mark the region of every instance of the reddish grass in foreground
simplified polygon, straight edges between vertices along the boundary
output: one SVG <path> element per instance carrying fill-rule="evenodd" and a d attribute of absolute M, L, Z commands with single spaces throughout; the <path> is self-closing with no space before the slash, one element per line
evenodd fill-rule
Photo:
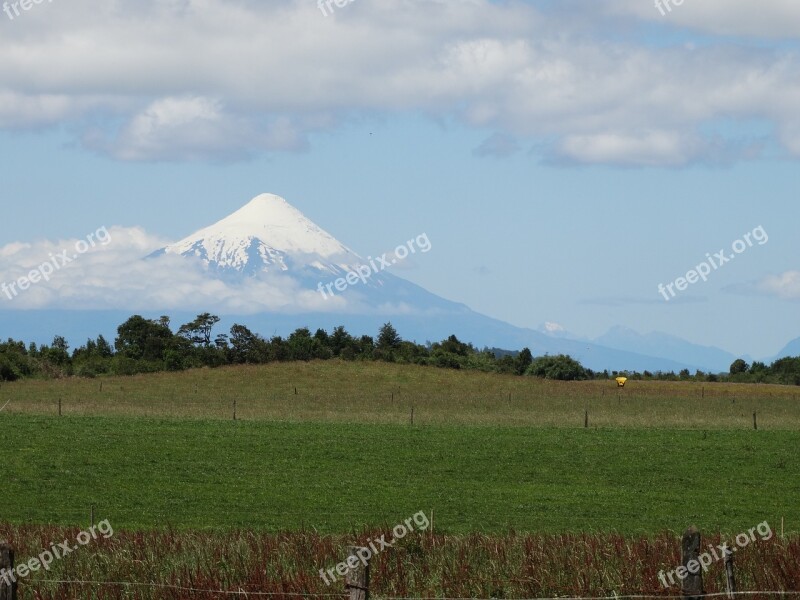
<path fill-rule="evenodd" d="M 103 599 L 197 599 L 235 597 L 231 592 L 270 592 L 273 598 L 297 598 L 290 593 L 317 596 L 343 593 L 341 580 L 328 587 L 319 576 L 319 568 L 329 569 L 346 558 L 347 545 L 389 533 L 388 529 L 365 531 L 356 536 L 322 535 L 312 532 L 265 534 L 246 531 L 216 532 L 147 532 L 117 531 L 111 539 L 98 539 L 53 564 L 49 572 L 39 571 L 20 581 L 20 597 L 40 600 L 84 598 Z M 679 537 L 671 532 L 652 537 L 633 537 L 614 534 L 541 535 L 509 533 L 501 535 L 432 536 L 426 533 L 412 533 L 372 559 L 372 597 L 519 598 L 648 594 L 667 596 L 680 594 L 677 588 L 664 589 L 658 579 L 659 570 L 673 570 L 679 563 Z M 766 542 L 759 539 L 736 553 L 737 580 L 740 591 L 772 590 L 789 591 L 800 590 L 800 537 L 783 540 L 774 537 Z M 14 545 L 18 566 L 61 540 L 75 540 L 78 530 L 57 527 L 0 525 L 0 538 Z M 721 592 L 725 589 L 723 564 L 713 563 L 705 577 L 706 592 Z M 704 536 L 703 546 L 732 542 L 732 536 Z M 56 583 L 61 580 L 114 583 Z"/>

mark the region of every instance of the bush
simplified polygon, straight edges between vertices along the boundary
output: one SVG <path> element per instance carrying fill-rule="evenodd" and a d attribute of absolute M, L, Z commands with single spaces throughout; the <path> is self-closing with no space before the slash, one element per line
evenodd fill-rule
<path fill-rule="evenodd" d="M 20 377 L 16 370 L 8 359 L 4 355 L 0 355 L 0 381 L 15 381 Z"/>
<path fill-rule="evenodd" d="M 80 377 L 93 379 L 93 378 L 97 377 L 98 373 L 94 367 L 94 366 L 88 363 L 84 363 L 76 367 L 74 372 L 75 376 Z"/>
<path fill-rule="evenodd" d="M 121 355 L 117 355 L 111 362 L 110 374 L 121 376 L 130 376 L 142 373 L 153 373 L 163 371 L 164 367 L 163 361 L 157 361 L 137 360 Z"/>
<path fill-rule="evenodd" d="M 118 376 L 129 376 L 134 375 L 138 372 L 137 367 L 137 361 L 122 355 L 116 355 L 112 361 L 111 366 L 111 373 Z"/>
<path fill-rule="evenodd" d="M 589 378 L 589 374 L 581 364 L 567 355 L 559 355 L 555 356 L 546 356 L 535 358 L 526 372 L 527 375 L 548 379 L 567 381 L 578 380 L 585 380 Z"/>
<path fill-rule="evenodd" d="M 172 372 L 182 371 L 184 368 L 183 358 L 180 352 L 173 350 L 167 350 L 164 354 L 164 361 L 166 370 Z"/>
<path fill-rule="evenodd" d="M 441 368 L 461 369 L 463 357 L 449 352 L 435 351 L 428 361 L 431 365 Z"/>

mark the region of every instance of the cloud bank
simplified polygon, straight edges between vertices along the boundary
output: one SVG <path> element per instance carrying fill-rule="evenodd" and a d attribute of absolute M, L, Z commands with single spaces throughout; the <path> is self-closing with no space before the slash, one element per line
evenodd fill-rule
<path fill-rule="evenodd" d="M 81 240 L 40 241 L 32 243 L 12 243 L 0 248 L 0 284 L 6 286 L 0 293 L 0 310 L 65 309 L 87 310 L 118 309 L 142 312 L 156 308 L 166 310 L 212 310 L 232 314 L 252 314 L 262 312 L 287 312 L 334 311 L 357 307 L 358 298 L 346 301 L 340 296 L 326 301 L 315 291 L 304 289 L 292 277 L 268 274 L 235 282 L 224 281 L 208 273 L 201 261 L 175 255 L 167 255 L 145 260 L 145 256 L 168 243 L 138 228 L 109 227 L 110 243 L 91 248 L 85 253 L 75 256 L 74 248 Z M 58 257 L 66 251 L 70 262 L 62 266 L 60 259 L 48 278 L 34 283 L 24 290 L 9 285 Z"/>
<path fill-rule="evenodd" d="M 0 129 L 29 130 L 63 126 L 85 149 L 125 161 L 238 161 L 260 153 L 304 151 L 319 136 L 361 115 L 424 114 L 485 132 L 488 137 L 475 153 L 500 158 L 530 147 L 543 160 L 557 163 L 679 167 L 700 162 L 725 163 L 771 155 L 800 158 L 800 56 L 796 40 L 800 32 L 800 3 L 776 0 L 737 4 L 718 0 L 688 0 L 664 17 L 649 1 L 577 2 L 490 2 L 486 0 L 359 0 L 324 16 L 311 0 L 113 0 L 102 3 L 72 0 L 42 4 L 12 20 L 0 17 Z"/>

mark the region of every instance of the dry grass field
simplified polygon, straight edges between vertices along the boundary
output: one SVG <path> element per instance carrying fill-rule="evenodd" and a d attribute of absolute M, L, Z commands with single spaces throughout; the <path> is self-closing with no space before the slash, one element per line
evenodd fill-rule
<path fill-rule="evenodd" d="M 415 424 L 442 424 L 582 428 L 587 410 L 590 427 L 614 428 L 753 429 L 753 412 L 757 412 L 758 428 L 773 430 L 800 430 L 800 391 L 797 387 L 772 385 L 649 381 L 630 381 L 620 390 L 613 381 L 560 382 L 513 376 L 370 362 L 347 362 L 335 360 L 304 363 L 281 363 L 122 377 L 17 382 L 0 385 L 0 407 L 11 413 L 57 415 L 60 398 L 64 415 L 127 416 L 190 419 L 232 419 L 234 401 L 238 420 L 395 424 L 410 423 L 412 406 Z"/>

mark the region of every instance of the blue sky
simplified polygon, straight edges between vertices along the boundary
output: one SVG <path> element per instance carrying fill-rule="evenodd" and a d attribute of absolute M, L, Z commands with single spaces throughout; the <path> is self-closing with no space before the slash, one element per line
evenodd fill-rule
<path fill-rule="evenodd" d="M 799 6 L 776 0 L 749 6 L 687 0 L 663 18 L 650 1 L 493 3 L 480 0 L 357 0 L 324 17 L 313 2 L 116 1 L 103 8 L 79 0 L 38 5 L 12 20 L 0 13 L 0 181 L 0 279 L 8 280 L 17 260 L 7 245 L 26 241 L 35 255 L 39 242 L 81 238 L 101 226 L 143 229 L 149 240 L 176 240 L 231 213 L 262 191 L 280 195 L 361 255 L 380 253 L 424 232 L 434 247 L 400 274 L 435 293 L 516 325 L 534 328 L 550 321 L 577 335 L 596 337 L 614 325 L 671 333 L 693 341 L 759 357 L 771 355 L 800 333 L 800 246 L 797 235 L 800 141 Z M 760 225 L 769 237 L 666 303 L 657 290 Z"/>

